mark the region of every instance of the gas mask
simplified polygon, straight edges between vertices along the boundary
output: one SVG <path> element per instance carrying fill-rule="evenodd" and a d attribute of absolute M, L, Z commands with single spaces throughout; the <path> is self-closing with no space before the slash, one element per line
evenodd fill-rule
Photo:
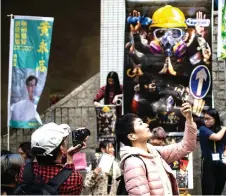
<path fill-rule="evenodd" d="M 154 54 L 160 54 L 164 52 L 165 56 L 168 57 L 175 55 L 176 57 L 180 57 L 185 53 L 186 49 L 186 43 L 184 43 L 183 39 L 182 39 L 185 33 L 182 29 L 178 28 L 158 28 L 160 29 L 155 29 L 153 32 L 154 39 L 150 44 L 150 51 Z"/>

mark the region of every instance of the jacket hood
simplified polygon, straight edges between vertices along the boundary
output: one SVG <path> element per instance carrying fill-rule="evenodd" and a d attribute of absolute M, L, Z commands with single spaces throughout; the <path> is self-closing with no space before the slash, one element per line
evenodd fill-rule
<path fill-rule="evenodd" d="M 133 154 L 139 155 L 143 157 L 149 158 L 153 158 L 159 156 L 158 152 L 156 150 L 151 144 L 147 144 L 147 146 L 149 153 L 145 151 L 140 148 L 127 146 L 124 146 L 120 148 L 120 156 L 121 160 L 120 165 L 121 169 L 123 169 L 124 162 L 127 157 L 131 155 L 135 155 Z"/>

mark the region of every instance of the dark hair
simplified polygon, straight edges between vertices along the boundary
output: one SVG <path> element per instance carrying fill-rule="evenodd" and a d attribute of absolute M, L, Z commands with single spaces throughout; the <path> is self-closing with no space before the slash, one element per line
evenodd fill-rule
<path fill-rule="evenodd" d="M 6 154 L 1 156 L 1 184 L 5 184 L 10 185 L 8 184 L 14 183 L 16 182 L 15 177 L 19 174 L 21 166 L 24 164 L 24 159 L 18 154 Z"/>
<path fill-rule="evenodd" d="M 134 120 L 138 118 L 139 118 L 136 114 L 132 113 L 128 113 L 124 115 L 123 115 L 117 119 L 115 126 L 115 129 L 117 141 L 121 142 L 125 145 L 128 146 L 132 146 L 131 141 L 127 138 L 128 134 L 133 133 L 134 133 Z"/>
<path fill-rule="evenodd" d="M 26 84 L 27 86 L 30 81 L 35 80 L 36 83 L 34 84 L 37 85 L 38 81 L 37 77 L 33 75 L 29 75 L 31 76 L 27 77 L 26 82 Z"/>
<path fill-rule="evenodd" d="M 222 123 L 221 122 L 219 114 L 217 110 L 213 108 L 211 108 L 209 109 L 203 113 L 206 114 L 207 114 L 215 119 L 215 123 L 213 127 L 212 128 L 215 133 L 219 131 L 221 128 Z"/>
<path fill-rule="evenodd" d="M 35 147 L 32 148 L 32 153 L 36 158 L 39 164 L 42 165 L 54 165 L 58 154 L 60 151 L 60 147 L 64 142 L 66 138 L 64 138 L 61 143 L 60 143 L 58 147 L 56 147 L 50 154 L 52 155 L 43 155 L 43 154 L 45 151 L 46 150 L 41 148 Z"/>
<path fill-rule="evenodd" d="M 99 152 L 101 152 L 101 148 L 102 148 L 106 149 L 110 143 L 111 144 L 114 145 L 112 141 L 108 140 L 104 140 L 100 142 L 99 147 Z"/>
<path fill-rule="evenodd" d="M 24 153 L 26 154 L 27 158 L 32 159 L 33 158 L 31 150 L 31 142 L 22 142 L 19 146 L 18 148 L 21 148 Z"/>
<path fill-rule="evenodd" d="M 97 150 L 96 151 L 95 155 L 91 158 L 91 169 L 94 170 L 98 165 L 100 161 L 102 154 L 101 148 L 104 148 L 106 150 L 110 143 L 111 144 L 114 146 L 114 141 L 108 140 L 110 139 L 106 139 L 104 140 L 99 143 L 99 147 L 95 149 Z"/>
<path fill-rule="evenodd" d="M 4 149 L 2 150 L 1 151 L 1 156 L 8 154 L 14 154 L 12 152 Z"/>
<path fill-rule="evenodd" d="M 109 101 L 109 96 L 110 86 L 108 82 L 108 79 L 111 78 L 114 80 L 113 91 L 114 91 L 114 95 L 117 95 L 122 93 L 122 91 L 120 85 L 119 78 L 117 73 L 113 71 L 112 71 L 108 73 L 106 81 L 106 85 L 104 97 L 104 104 L 110 104 Z"/>

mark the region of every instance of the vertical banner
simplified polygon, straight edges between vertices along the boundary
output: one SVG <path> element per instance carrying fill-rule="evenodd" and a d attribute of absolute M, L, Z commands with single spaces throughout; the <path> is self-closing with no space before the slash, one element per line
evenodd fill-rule
<path fill-rule="evenodd" d="M 97 139 L 99 142 L 105 140 L 115 141 L 115 135 L 114 128 L 116 120 L 116 106 L 114 105 L 103 105 L 105 106 L 100 106 L 96 107 L 97 126 Z"/>
<path fill-rule="evenodd" d="M 8 102 L 8 123 L 10 127 L 17 128 L 34 128 L 39 127 L 42 123 L 41 119 L 37 111 L 37 106 L 46 81 L 50 51 L 51 40 L 52 38 L 53 18 L 45 17 L 21 16 L 15 16 L 11 18 L 10 41 L 9 77 Z"/>
<path fill-rule="evenodd" d="M 168 132 L 176 132 L 184 130 L 185 119 L 181 114 L 179 110 L 183 102 L 188 101 L 193 105 L 193 113 L 197 116 L 201 116 L 203 107 L 212 107 L 212 99 L 211 76 L 212 65 L 211 56 L 212 51 L 211 47 L 212 29 L 212 0 L 199 1 L 193 0 L 188 1 L 184 0 L 175 1 L 153 0 L 126 0 L 125 42 L 124 77 L 124 113 L 131 112 L 137 113 L 139 117 L 149 124 L 151 128 L 157 126 L 161 126 Z"/>
<path fill-rule="evenodd" d="M 218 46 L 217 56 L 223 59 L 226 59 L 226 5 L 225 0 L 219 0 L 218 3 L 218 44 L 217 42 Z"/>

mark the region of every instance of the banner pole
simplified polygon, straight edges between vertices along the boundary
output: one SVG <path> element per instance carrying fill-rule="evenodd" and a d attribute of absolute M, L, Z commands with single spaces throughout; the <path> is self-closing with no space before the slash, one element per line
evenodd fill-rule
<path fill-rule="evenodd" d="M 11 93 L 11 89 L 12 73 L 12 63 L 13 47 L 13 40 L 14 34 L 13 36 L 14 28 L 14 23 L 13 16 L 14 18 L 13 14 L 11 14 L 6 16 L 10 17 L 10 38 L 9 55 L 9 66 L 8 83 L 8 98 L 7 107 L 8 111 L 7 120 L 7 149 L 10 150 L 10 128 L 9 124 L 10 118 L 10 105 Z"/>

